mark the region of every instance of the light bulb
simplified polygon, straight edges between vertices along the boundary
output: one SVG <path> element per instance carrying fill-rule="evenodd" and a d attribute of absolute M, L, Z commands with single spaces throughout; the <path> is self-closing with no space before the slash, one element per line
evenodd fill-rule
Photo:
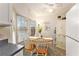
<path fill-rule="evenodd" d="M 51 9 L 49 9 L 49 12 L 53 12 L 53 10 Z"/>

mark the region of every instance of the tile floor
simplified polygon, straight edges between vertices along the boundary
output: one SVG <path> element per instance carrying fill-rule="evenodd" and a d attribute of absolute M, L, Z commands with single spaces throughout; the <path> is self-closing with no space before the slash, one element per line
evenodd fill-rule
<path fill-rule="evenodd" d="M 48 48 L 48 55 L 46 56 L 66 56 L 66 51 L 57 47 L 56 48 L 52 49 L 54 48 Z M 27 53 L 29 52 L 24 50 L 24 56 L 30 56 L 30 53 Z M 33 56 L 36 56 L 36 54 L 33 54 Z"/>

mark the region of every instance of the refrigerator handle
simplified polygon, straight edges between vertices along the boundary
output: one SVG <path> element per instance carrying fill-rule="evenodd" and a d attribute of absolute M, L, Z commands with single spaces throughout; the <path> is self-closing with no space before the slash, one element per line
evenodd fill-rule
<path fill-rule="evenodd" d="M 78 42 L 79 44 L 79 41 L 78 40 L 67 35 L 65 36 L 69 38 L 70 38 L 76 42 Z"/>

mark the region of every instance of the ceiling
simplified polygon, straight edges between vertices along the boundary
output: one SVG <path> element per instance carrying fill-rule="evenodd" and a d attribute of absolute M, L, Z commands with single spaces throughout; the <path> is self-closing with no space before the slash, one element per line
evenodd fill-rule
<path fill-rule="evenodd" d="M 46 3 L 15 3 L 17 4 L 13 4 L 13 6 L 16 12 L 17 13 L 26 17 L 33 18 L 46 16 L 55 17 L 56 15 L 56 17 L 60 15 L 65 15 L 74 4 L 72 3 L 56 3 L 52 4 Z"/>

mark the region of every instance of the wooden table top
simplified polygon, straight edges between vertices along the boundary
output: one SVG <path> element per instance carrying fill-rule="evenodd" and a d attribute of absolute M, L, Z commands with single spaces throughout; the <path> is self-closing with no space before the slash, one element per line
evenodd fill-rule
<path fill-rule="evenodd" d="M 42 38 L 38 37 L 35 37 L 31 36 L 30 37 L 29 36 L 30 40 L 34 40 L 37 39 L 37 40 Z M 44 37 L 41 39 L 48 40 L 53 40 L 53 38 L 48 38 Z"/>

